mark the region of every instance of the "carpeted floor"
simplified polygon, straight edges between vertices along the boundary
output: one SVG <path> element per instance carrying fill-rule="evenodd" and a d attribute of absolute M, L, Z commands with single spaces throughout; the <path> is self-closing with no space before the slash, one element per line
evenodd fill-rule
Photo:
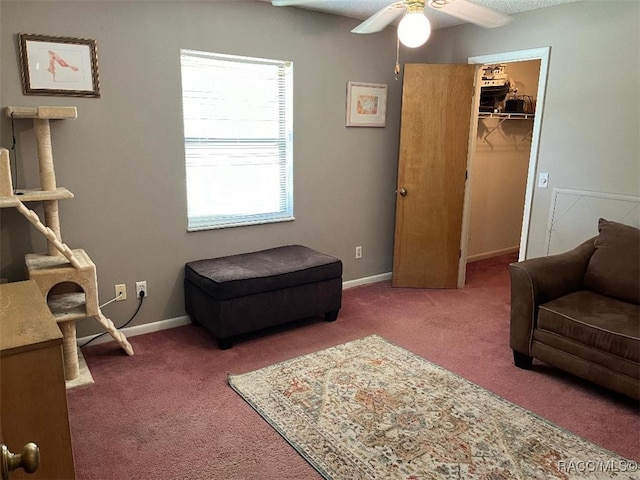
<path fill-rule="evenodd" d="M 102 344 L 82 349 L 96 383 L 70 390 L 68 396 L 77 478 L 82 479 L 213 479 L 300 479 L 321 478 L 314 469 L 227 385 L 227 373 L 243 373 L 375 333 L 443 367 L 603 447 L 628 458 L 640 461 L 640 417 L 637 403 L 536 362 L 531 372 L 514 368 L 508 343 L 509 301 L 508 262 L 515 258 L 508 256 L 469 264 L 466 288 L 458 290 L 393 289 L 388 281 L 344 290 L 343 307 L 336 323 L 326 323 L 319 317 L 257 335 L 249 335 L 231 349 L 222 352 L 204 330 L 191 325 L 130 338 L 136 354 L 129 358 L 116 344 Z"/>

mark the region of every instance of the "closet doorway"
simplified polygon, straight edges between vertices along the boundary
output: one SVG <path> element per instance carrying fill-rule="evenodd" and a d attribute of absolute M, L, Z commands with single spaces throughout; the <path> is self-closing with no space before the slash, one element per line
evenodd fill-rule
<path fill-rule="evenodd" d="M 469 59 L 469 64 L 490 65 L 504 65 L 507 74 L 517 89 L 515 96 L 525 102 L 525 110 L 533 111 L 530 104 L 534 104 L 533 115 L 507 115 L 505 111 L 495 115 L 477 112 L 477 136 L 470 141 L 469 163 L 470 181 L 465 193 L 465 205 L 462 246 L 463 258 L 465 263 L 518 251 L 520 260 L 526 258 L 527 245 L 534 189 L 536 185 L 538 149 L 549 59 L 550 48 L 537 49 L 474 57 Z M 463 286 L 465 268 L 460 268 L 459 286 Z M 481 77 L 477 81 L 476 94 L 480 95 L 481 83 Z M 477 74 L 482 77 L 482 67 Z"/>

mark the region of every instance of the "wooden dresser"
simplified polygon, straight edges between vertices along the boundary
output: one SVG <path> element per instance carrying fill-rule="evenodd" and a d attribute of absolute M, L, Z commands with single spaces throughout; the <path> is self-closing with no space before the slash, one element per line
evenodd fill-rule
<path fill-rule="evenodd" d="M 46 479 L 75 479 L 66 394 L 62 347 L 62 334 L 39 289 L 33 280 L 0 285 L 0 426 L 3 443 L 13 452 L 20 452 L 26 443 L 35 442 L 40 450 L 40 466 L 34 474 L 27 474 L 21 469 L 12 472 L 11 478 Z"/>

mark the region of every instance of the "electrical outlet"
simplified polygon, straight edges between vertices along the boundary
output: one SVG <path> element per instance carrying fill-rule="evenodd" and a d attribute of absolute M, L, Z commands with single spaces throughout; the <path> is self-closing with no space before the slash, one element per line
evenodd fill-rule
<path fill-rule="evenodd" d="M 355 258 L 357 259 L 361 259 L 362 257 L 362 246 L 357 246 L 355 250 Z"/>
<path fill-rule="evenodd" d="M 147 285 L 146 281 L 137 281 L 136 284 L 136 298 L 140 298 L 141 296 L 141 292 L 144 292 L 144 296 L 145 298 L 148 296 Z"/>
<path fill-rule="evenodd" d="M 123 301 L 127 299 L 126 285 L 124 284 L 119 284 L 115 285 L 115 291 L 116 301 Z"/>

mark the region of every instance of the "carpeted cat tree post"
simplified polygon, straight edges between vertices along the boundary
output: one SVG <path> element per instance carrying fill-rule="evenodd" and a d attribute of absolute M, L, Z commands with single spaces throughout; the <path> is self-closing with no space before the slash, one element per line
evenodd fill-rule
<path fill-rule="evenodd" d="M 58 200 L 73 198 L 73 194 L 65 188 L 57 187 L 53 159 L 49 121 L 56 119 L 74 119 L 78 116 L 76 107 L 5 107 L 6 116 L 13 119 L 33 119 L 39 165 L 41 189 L 13 191 L 8 150 L 0 148 L 0 208 L 14 207 L 46 237 L 48 246 L 47 253 L 27 254 L 25 260 L 29 279 L 34 280 L 45 298 L 63 334 L 63 350 L 66 381 L 78 378 L 79 368 L 75 321 L 92 316 L 129 355 L 133 355 L 133 349 L 123 333 L 117 330 L 112 321 L 102 314 L 98 301 L 96 267 L 83 249 L 72 250 L 62 242 L 58 210 Z M 42 201 L 44 210 L 44 222 L 23 202 Z"/>

